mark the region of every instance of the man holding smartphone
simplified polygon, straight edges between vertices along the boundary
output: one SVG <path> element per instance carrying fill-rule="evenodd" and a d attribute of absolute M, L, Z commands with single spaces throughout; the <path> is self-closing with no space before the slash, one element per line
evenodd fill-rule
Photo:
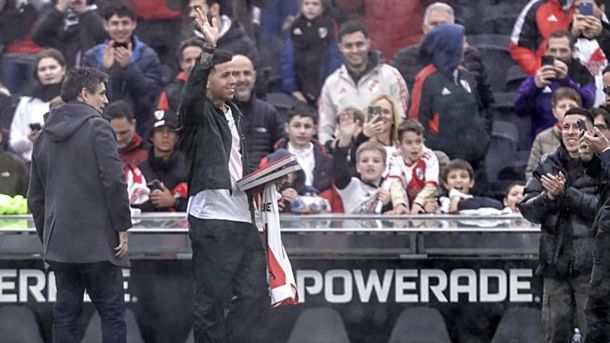
<path fill-rule="evenodd" d="M 146 137 L 152 125 L 153 119 L 152 115 L 154 103 L 160 91 L 161 85 L 161 65 L 156 52 L 137 37 L 134 33 L 137 26 L 136 15 L 132 7 L 120 0 L 114 0 L 106 2 L 101 11 L 104 22 L 104 28 L 111 39 L 90 49 L 84 54 L 82 64 L 85 66 L 97 68 L 109 74 L 109 82 L 108 97 L 110 101 L 125 100 L 133 107 L 137 124 L 136 130 L 140 136 Z"/>
<path fill-rule="evenodd" d="M 532 120 L 532 138 L 542 131 L 556 124 L 556 120 L 552 112 L 552 94 L 561 87 L 569 87 L 575 89 L 582 98 L 582 104 L 584 108 L 590 108 L 594 105 L 596 88 L 595 81 L 588 69 L 577 59 L 573 58 L 575 46 L 575 38 L 569 31 L 560 30 L 552 33 L 548 38 L 545 55 L 541 59 L 541 67 L 531 76 L 526 79 L 519 88 L 518 96 L 515 102 L 515 113 L 520 116 L 530 116 Z"/>

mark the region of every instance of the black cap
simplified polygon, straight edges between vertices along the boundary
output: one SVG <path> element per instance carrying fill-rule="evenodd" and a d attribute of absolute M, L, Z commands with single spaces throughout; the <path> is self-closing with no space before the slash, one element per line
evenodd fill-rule
<path fill-rule="evenodd" d="M 168 126 L 176 129 L 177 125 L 177 115 L 173 110 L 169 109 L 159 109 L 154 112 L 154 120 L 153 129 L 155 129 L 164 126 Z"/>

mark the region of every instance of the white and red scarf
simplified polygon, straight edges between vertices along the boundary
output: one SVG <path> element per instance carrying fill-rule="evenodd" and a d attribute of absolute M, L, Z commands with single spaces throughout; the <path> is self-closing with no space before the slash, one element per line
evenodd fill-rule
<path fill-rule="evenodd" d="M 265 185 L 263 193 L 261 211 L 263 224 L 265 229 L 267 262 L 267 277 L 272 306 L 276 307 L 283 304 L 298 304 L 298 299 L 297 288 L 291 265 L 288 257 L 285 251 L 281 238 L 278 202 L 279 196 L 274 182 L 270 182 Z"/>

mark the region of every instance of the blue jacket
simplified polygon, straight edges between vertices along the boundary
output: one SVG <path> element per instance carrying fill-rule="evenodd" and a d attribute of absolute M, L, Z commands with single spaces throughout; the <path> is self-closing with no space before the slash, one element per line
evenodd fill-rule
<path fill-rule="evenodd" d="M 155 51 L 133 35 L 132 40 L 133 44 L 132 63 L 123 68 L 117 62 L 109 69 L 105 69 L 102 65 L 103 57 L 107 42 L 98 45 L 88 50 L 83 57 L 83 65 L 99 69 L 109 74 L 110 78 L 108 85 L 108 93 L 109 101 L 125 100 L 131 103 L 134 107 L 137 123 L 137 132 L 143 137 L 147 137 L 147 133 L 150 128 L 152 120 L 152 112 L 155 101 L 161 89 L 161 64 Z"/>
<path fill-rule="evenodd" d="M 582 105 L 586 108 L 590 108 L 594 105 L 596 89 L 594 78 L 587 69 L 579 60 L 573 58 L 572 62 L 568 67 L 568 74 L 564 80 L 555 80 L 547 87 L 540 89 L 535 85 L 534 76 L 528 77 L 520 86 L 514 108 L 517 115 L 522 116 L 532 116 L 532 139 L 540 132 L 554 125 L 557 121 L 552 112 L 552 105 L 551 103 L 552 95 L 558 88 L 565 87 L 569 87 L 574 89 L 579 93 L 582 98 Z"/>
<path fill-rule="evenodd" d="M 283 90 L 289 94 L 295 91 L 301 91 L 312 105 L 316 105 L 323 84 L 326 78 L 341 66 L 342 60 L 334 30 L 335 28 L 334 21 L 329 17 L 323 16 L 310 21 L 303 16 L 299 15 L 292 24 L 290 34 L 285 36 L 281 61 Z"/>

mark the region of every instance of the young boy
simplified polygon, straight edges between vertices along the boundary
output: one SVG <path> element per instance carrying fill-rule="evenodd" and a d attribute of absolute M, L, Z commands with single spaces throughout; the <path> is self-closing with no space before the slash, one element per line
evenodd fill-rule
<path fill-rule="evenodd" d="M 411 214 L 415 215 L 426 212 L 424 208 L 427 201 L 431 199 L 436 195 L 438 188 L 439 164 L 436 154 L 424 145 L 425 140 L 424 135 L 424 127 L 417 121 L 409 119 L 399 128 L 398 133 L 400 155 L 393 157 L 390 163 L 389 178 L 394 178 L 400 181 L 406 192 Z"/>
<path fill-rule="evenodd" d="M 274 146 L 274 150 L 285 149 L 290 153 L 296 156 L 297 160 L 305 175 L 305 181 L 303 186 L 312 187 L 316 189 L 320 196 L 328 200 L 331 204 L 333 211 L 340 210 L 341 202 L 338 196 L 332 187 L 332 159 L 326 152 L 325 148 L 313 137 L 317 131 L 318 115 L 316 110 L 310 106 L 303 103 L 297 103 L 293 108 L 288 111 L 288 120 L 286 124 L 286 129 L 287 137 L 279 140 Z M 291 203 L 301 190 L 289 188 L 281 194 Z"/>
<path fill-rule="evenodd" d="M 537 135 L 533 143 L 525 172 L 526 180 L 530 178 L 540 159 L 544 155 L 554 150 L 560 144 L 561 138 L 561 133 L 560 126 L 565 114 L 569 109 L 582 106 L 582 100 L 580 94 L 572 88 L 566 87 L 558 88 L 553 94 L 552 99 L 552 111 L 554 116 L 557 120 L 557 124 L 549 128 L 544 130 Z"/>
<path fill-rule="evenodd" d="M 446 197 L 441 197 L 441 212 L 454 214 L 465 213 L 461 211 L 471 210 L 467 212 L 474 210 L 480 210 L 484 208 L 490 208 L 499 210 L 503 210 L 503 206 L 501 202 L 495 199 L 484 197 L 473 196 L 469 193 L 475 184 L 474 171 L 471 165 L 467 161 L 456 159 L 450 162 L 445 169 L 443 175 L 443 182 L 448 194 Z"/>
<path fill-rule="evenodd" d="M 360 177 L 352 177 L 352 169 L 347 157 L 357 125 L 355 121 L 348 120 L 341 122 L 339 129 L 339 138 L 333 159 L 333 174 L 335 185 L 343 202 L 345 213 L 389 213 L 393 214 L 406 213 L 408 209 L 404 192 L 400 183 L 396 179 L 382 177 L 386 164 L 387 153 L 385 148 L 381 143 L 374 141 L 368 141 L 359 146 L 356 152 L 356 170 Z"/>
<path fill-rule="evenodd" d="M 305 102 L 313 106 L 317 104 L 324 79 L 341 66 L 342 61 L 336 38 L 334 20 L 325 14 L 324 0 L 300 0 L 300 13 L 291 25 L 289 34 L 284 41 L 284 47 L 281 59 L 283 86 L 285 92 L 291 94 L 300 101 Z"/>

